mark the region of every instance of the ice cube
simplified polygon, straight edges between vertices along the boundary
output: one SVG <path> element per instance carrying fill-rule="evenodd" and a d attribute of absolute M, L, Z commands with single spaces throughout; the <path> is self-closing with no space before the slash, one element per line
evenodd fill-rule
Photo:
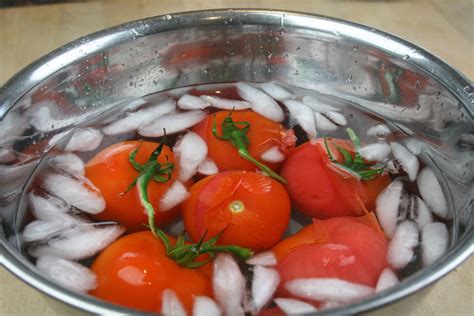
<path fill-rule="evenodd" d="M 58 214 L 68 212 L 70 209 L 70 204 L 63 200 L 51 195 L 45 193 L 38 190 L 31 190 L 28 194 L 30 209 L 35 217 L 38 219 L 45 219 L 54 218 L 58 216 Z"/>
<path fill-rule="evenodd" d="M 248 259 L 246 262 L 251 265 L 271 266 L 275 266 L 277 264 L 277 260 L 273 251 L 265 251 L 257 254 Z"/>
<path fill-rule="evenodd" d="M 125 230 L 124 228 L 118 225 L 104 225 L 101 227 L 95 228 L 90 226 L 86 229 L 73 229 L 56 238 L 51 239 L 47 243 L 32 247 L 28 249 L 29 254 L 34 257 L 51 256 L 72 260 L 82 260 L 95 255 L 119 237 Z"/>
<path fill-rule="evenodd" d="M 423 150 L 425 146 L 425 143 L 415 138 L 409 138 L 405 143 L 406 148 L 412 153 L 415 155 L 420 155 Z"/>
<path fill-rule="evenodd" d="M 81 158 L 76 155 L 72 153 L 67 153 L 59 155 L 52 157 L 49 161 L 49 165 L 55 168 L 66 172 L 72 175 L 83 176 L 85 175 L 85 171 L 84 164 Z"/>
<path fill-rule="evenodd" d="M 274 146 L 272 147 L 261 154 L 260 157 L 263 161 L 267 162 L 274 163 L 282 162 L 285 158 L 284 154 L 282 153 L 281 152 L 278 146 Z"/>
<path fill-rule="evenodd" d="M 374 161 L 378 162 L 383 161 L 388 158 L 391 152 L 391 148 L 388 144 L 384 143 L 374 143 L 360 148 L 359 152 L 360 154 L 365 160 L 370 161 Z"/>
<path fill-rule="evenodd" d="M 275 298 L 274 301 L 276 304 L 284 313 L 289 314 L 307 314 L 312 313 L 317 311 L 317 308 L 310 304 L 305 302 L 294 299 L 286 298 Z"/>
<path fill-rule="evenodd" d="M 42 256 L 37 259 L 36 266 L 39 271 L 54 282 L 73 291 L 81 293 L 85 293 L 97 287 L 96 274 L 86 267 L 78 263 L 57 257 L 47 256 Z"/>
<path fill-rule="evenodd" d="M 285 284 L 285 288 L 293 295 L 306 299 L 310 299 L 316 301 L 328 301 L 349 302 L 369 296 L 374 292 L 374 289 L 368 286 L 347 281 L 335 278 L 308 278 L 306 279 L 296 279 L 289 281 Z"/>
<path fill-rule="evenodd" d="M 314 115 L 317 129 L 319 130 L 326 131 L 334 131 L 338 129 L 338 126 L 321 113 L 317 112 L 315 112 Z"/>
<path fill-rule="evenodd" d="M 164 131 L 165 129 L 167 134 L 171 134 L 179 132 L 187 129 L 195 125 L 207 117 L 206 112 L 199 110 L 187 111 L 189 112 L 173 113 L 167 114 L 145 125 L 139 127 L 138 131 L 140 135 L 148 137 L 159 137 L 164 135 Z"/>
<path fill-rule="evenodd" d="M 414 213 L 411 217 L 417 224 L 420 230 L 422 230 L 424 226 L 428 223 L 431 223 L 433 220 L 432 214 L 422 199 L 418 197 L 416 197 L 416 209 L 413 209 Z"/>
<path fill-rule="evenodd" d="M 205 296 L 194 296 L 193 312 L 193 316 L 219 316 L 222 314 L 218 306 L 213 299 L 210 298 Z"/>
<path fill-rule="evenodd" d="M 275 292 L 280 281 L 280 277 L 278 271 L 274 269 L 261 266 L 257 265 L 254 268 L 252 283 L 252 291 L 253 305 L 256 312 L 260 311 L 269 301 Z"/>
<path fill-rule="evenodd" d="M 393 287 L 399 283 L 399 279 L 398 278 L 393 271 L 389 268 L 385 268 L 380 275 L 378 280 L 377 283 L 375 291 L 377 293 L 389 288 Z"/>
<path fill-rule="evenodd" d="M 265 93 L 249 85 L 241 82 L 236 83 L 237 91 L 240 97 L 251 104 L 252 110 L 270 120 L 277 122 L 281 122 L 284 120 L 285 116 L 283 111 L 280 107 L 277 102 Z"/>
<path fill-rule="evenodd" d="M 95 150 L 99 146 L 102 141 L 103 137 L 102 133 L 97 129 L 88 127 L 90 128 L 76 128 L 71 138 L 65 148 L 65 151 L 71 152 L 74 151 L 78 151 L 83 152 Z"/>
<path fill-rule="evenodd" d="M 389 128 L 386 125 L 382 124 L 376 124 L 368 129 L 367 131 L 367 135 L 370 136 L 376 137 L 380 139 L 385 139 L 391 132 Z"/>
<path fill-rule="evenodd" d="M 447 202 L 440 184 L 434 173 L 431 168 L 425 167 L 420 173 L 417 182 L 419 191 L 422 197 L 425 202 L 436 215 L 442 218 L 447 218 L 448 214 L 448 209 Z"/>
<path fill-rule="evenodd" d="M 296 120 L 306 133 L 308 138 L 312 139 L 316 137 L 317 134 L 316 129 L 315 116 L 314 118 L 313 112 L 310 107 L 298 101 L 294 100 L 288 100 L 283 102 L 287 108 L 291 116 L 296 119 Z"/>
<path fill-rule="evenodd" d="M 169 210 L 173 208 L 188 198 L 190 194 L 187 190 L 185 186 L 179 181 L 175 180 L 169 188 L 163 195 L 160 200 L 159 205 L 159 211 L 164 212 Z"/>
<path fill-rule="evenodd" d="M 22 233 L 23 240 L 26 242 L 43 241 L 47 239 L 57 235 L 75 226 L 88 223 L 86 222 L 74 217 L 63 213 L 64 214 L 59 214 L 55 217 L 41 220 L 36 220 L 28 224 L 24 229 Z"/>
<path fill-rule="evenodd" d="M 109 135 L 115 135 L 122 134 L 134 131 L 140 127 L 156 120 L 164 115 L 168 114 L 176 110 L 176 102 L 171 99 L 166 99 L 142 109 L 135 112 L 129 113 L 123 118 L 116 121 L 103 128 L 104 134 Z"/>
<path fill-rule="evenodd" d="M 187 315 L 183 305 L 182 304 L 177 296 L 175 292 L 169 289 L 165 289 L 162 293 L 162 307 L 161 312 L 163 315 L 170 316 L 185 316 Z"/>
<path fill-rule="evenodd" d="M 208 102 L 214 107 L 219 109 L 228 110 L 243 110 L 252 108 L 250 103 L 246 101 L 229 99 L 223 98 L 216 96 L 206 95 L 201 96 L 201 99 L 202 98 Z"/>
<path fill-rule="evenodd" d="M 333 111 L 327 111 L 322 113 L 330 120 L 334 123 L 340 126 L 344 126 L 347 125 L 347 121 L 343 114 Z"/>
<path fill-rule="evenodd" d="M 403 187 L 403 183 L 399 180 L 395 180 L 388 186 L 377 196 L 376 203 L 376 211 L 377 217 L 381 226 L 385 233 L 388 237 L 392 237 L 395 231 L 398 219 L 398 211 L 401 200 L 401 198 Z"/>
<path fill-rule="evenodd" d="M 217 302 L 226 316 L 240 316 L 244 313 L 242 305 L 246 281 L 237 264 L 234 260 L 231 255 L 222 253 L 221 252 L 213 262 L 213 289 L 215 296 Z"/>
<path fill-rule="evenodd" d="M 211 104 L 210 102 L 201 97 L 187 94 L 183 94 L 177 102 L 178 107 L 184 110 L 201 110 L 206 108 L 210 106 Z"/>
<path fill-rule="evenodd" d="M 389 244 L 387 254 L 387 260 L 389 264 L 393 267 L 397 269 L 402 269 L 413 259 L 414 255 L 414 249 L 418 244 L 419 233 L 417 225 L 411 221 L 403 221 L 398 225 L 392 238 Z"/>
<path fill-rule="evenodd" d="M 426 266 L 431 264 L 440 258 L 446 251 L 448 247 L 449 241 L 449 233 L 447 228 L 445 224 L 437 222 L 433 223 L 429 223 L 425 225 L 422 231 L 422 252 L 423 264 Z"/>
<path fill-rule="evenodd" d="M 394 156 L 400 163 L 402 167 L 407 173 L 411 181 L 415 181 L 419 168 L 419 162 L 417 157 L 415 156 L 402 145 L 395 142 L 391 142 L 390 145 Z"/>
<path fill-rule="evenodd" d="M 198 167 L 197 172 L 204 175 L 210 175 L 215 174 L 219 172 L 218 168 L 214 161 L 209 157 L 207 157 Z"/>
<path fill-rule="evenodd" d="M 190 179 L 195 175 L 200 164 L 203 163 L 207 156 L 208 150 L 206 142 L 197 134 L 193 132 L 189 132 L 181 138 L 176 144 L 173 148 L 173 150 L 176 155 L 179 162 L 179 181 L 186 182 Z"/>
<path fill-rule="evenodd" d="M 105 201 L 100 192 L 87 178 L 81 177 L 72 177 L 62 174 L 47 172 L 42 178 L 44 188 L 51 193 L 64 200 L 73 206 L 87 213 L 96 214 L 102 212 L 105 208 Z"/>
<path fill-rule="evenodd" d="M 293 98 L 295 94 L 294 93 L 294 92 L 287 88 L 275 82 L 267 82 L 260 84 L 260 86 L 259 86 L 262 90 L 273 98 L 280 101 L 288 100 Z"/>

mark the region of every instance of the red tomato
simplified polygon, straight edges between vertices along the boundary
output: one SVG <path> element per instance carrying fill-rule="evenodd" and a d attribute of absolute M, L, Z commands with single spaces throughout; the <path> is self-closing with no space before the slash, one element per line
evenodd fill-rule
<path fill-rule="evenodd" d="M 348 217 L 340 217 L 323 220 L 315 220 L 313 224 L 309 226 L 313 231 L 313 243 L 304 242 L 298 247 L 293 237 L 292 248 L 288 248 L 288 243 L 282 247 L 278 245 L 273 249 L 278 249 L 278 260 L 277 269 L 280 273 L 281 281 L 279 291 L 281 295 L 288 295 L 284 285 L 288 281 L 301 278 L 337 278 L 356 283 L 363 284 L 374 287 L 382 270 L 388 266 L 386 261 L 387 247 L 387 240 L 381 231 L 372 226 L 371 219 L 366 216 L 360 219 Z M 310 235 L 310 228 L 305 228 L 304 234 Z"/>
<path fill-rule="evenodd" d="M 343 172 L 332 164 L 321 140 L 314 143 L 308 142 L 295 149 L 293 154 L 287 159 L 281 171 L 281 175 L 288 181 L 286 188 L 296 209 L 310 216 L 323 219 L 338 216 L 356 216 L 363 215 L 367 210 L 374 210 L 376 196 L 390 183 L 388 175 L 380 175 L 372 180 L 362 181 L 347 173 Z M 337 161 L 342 157 L 332 143 L 336 142 L 339 146 L 354 150 L 347 142 L 340 140 L 331 140 L 330 149 L 332 154 Z"/>
<path fill-rule="evenodd" d="M 281 163 L 269 163 L 260 159 L 261 154 L 273 147 L 277 146 L 283 154 L 295 145 L 295 138 L 293 132 L 284 128 L 281 124 L 271 121 L 252 111 L 234 111 L 231 116 L 234 122 L 246 122 L 250 123 L 250 128 L 247 135 L 249 139 L 250 144 L 248 148 L 249 152 L 254 158 L 268 166 L 275 171 L 280 169 Z M 220 171 L 233 170 L 242 170 L 255 171 L 257 168 L 254 164 L 239 156 L 237 149 L 227 141 L 217 139 L 212 132 L 213 122 L 215 117 L 217 127 L 218 135 L 222 135 L 222 131 L 221 126 L 224 119 L 231 111 L 220 111 L 210 115 L 193 129 L 197 133 L 205 140 L 208 145 L 208 155 L 215 161 Z"/>
<path fill-rule="evenodd" d="M 148 224 L 148 218 L 146 213 L 140 202 L 138 192 L 136 186 L 126 193 L 122 194 L 138 175 L 138 172 L 134 169 L 129 161 L 129 156 L 131 152 L 141 145 L 135 160 L 141 164 L 147 161 L 152 152 L 158 147 L 158 143 L 142 141 L 128 141 L 113 145 L 101 151 L 88 162 L 86 166 L 86 176 L 101 192 L 106 202 L 106 209 L 102 212 L 94 216 L 100 220 L 112 220 L 118 222 L 130 231 L 137 231 L 147 229 L 143 224 Z M 164 183 L 158 183 L 154 181 L 150 181 L 148 185 L 148 193 L 149 199 L 155 209 L 155 223 L 159 226 L 165 225 L 175 218 L 180 212 L 179 206 L 165 212 L 160 212 L 158 209 L 159 202 L 162 196 L 171 185 L 172 181 Z M 162 163 L 166 163 L 168 158 L 168 162 L 173 162 L 174 157 L 172 151 L 165 145 L 157 160 Z M 178 177 L 177 164 L 175 164 L 175 168 L 172 174 L 172 179 Z"/>
<path fill-rule="evenodd" d="M 235 245 L 250 248 L 257 251 L 271 248 L 279 241 L 289 223 L 290 211 L 290 202 L 284 187 L 278 182 L 266 176 L 252 172 L 242 171 L 229 171 L 207 177 L 193 185 L 190 190 L 191 197 L 183 203 L 183 218 L 186 230 L 193 241 L 198 241 L 207 230 L 207 239 L 216 235 L 225 229 L 225 231 L 217 242 L 222 245 Z"/>
<path fill-rule="evenodd" d="M 91 269 L 97 276 L 98 287 L 94 290 L 90 294 L 107 301 L 132 308 L 155 313 L 161 312 L 162 305 L 161 296 L 163 290 L 168 289 L 174 291 L 181 302 L 190 314 L 192 308 L 193 296 L 205 296 L 212 297 L 211 266 L 209 264 L 197 269 L 183 268 L 167 257 L 163 244 L 150 232 L 139 232 L 121 238 L 110 245 L 99 255 L 92 265 Z"/>

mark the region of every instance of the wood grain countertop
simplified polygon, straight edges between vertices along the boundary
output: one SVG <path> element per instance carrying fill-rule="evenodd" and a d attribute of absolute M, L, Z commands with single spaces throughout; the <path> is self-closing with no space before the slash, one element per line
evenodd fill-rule
<path fill-rule="evenodd" d="M 136 19 L 175 12 L 202 9 L 237 7 L 283 9 L 321 14 L 353 21 L 380 29 L 404 38 L 430 51 L 440 57 L 460 71 L 469 78 L 474 78 L 473 0 L 424 0 L 407 2 L 397 1 L 367 1 L 263 0 L 246 1 L 206 0 L 134 0 L 104 1 L 21 7 L 0 9 L 0 85 L 17 72 L 31 62 L 52 50 L 76 38 L 101 29 Z M 411 315 L 473 315 L 473 283 L 474 259 L 471 258 L 437 284 L 420 305 Z M 0 315 L 61 315 L 57 311 L 53 310 L 41 294 L 17 279 L 4 269 L 0 267 Z"/>

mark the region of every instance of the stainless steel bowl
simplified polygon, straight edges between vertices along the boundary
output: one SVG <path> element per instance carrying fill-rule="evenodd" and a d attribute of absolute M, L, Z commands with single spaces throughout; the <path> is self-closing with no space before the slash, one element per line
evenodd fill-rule
<path fill-rule="evenodd" d="M 399 304 L 398 311 L 412 308 L 431 285 L 458 266 L 473 253 L 473 218 L 473 103 L 472 82 L 442 61 L 424 50 L 397 37 L 365 26 L 325 17 L 300 13 L 265 10 L 228 9 L 224 10 L 190 12 L 160 16 L 125 24 L 83 37 L 56 50 L 25 68 L 0 89 L 0 150 L 11 151 L 10 159 L 21 160 L 19 164 L 11 165 L 7 154 L 0 164 L 0 234 L 2 262 L 8 270 L 32 286 L 71 307 L 97 314 L 128 313 L 135 312 L 85 296 L 75 294 L 52 283 L 39 274 L 21 252 L 21 245 L 16 236 L 25 219 L 26 207 L 21 198 L 26 182 L 40 159 L 49 149 L 47 142 L 51 137 L 72 127 L 86 125 L 107 111 L 113 111 L 125 101 L 162 90 L 197 84 L 246 80 L 258 82 L 276 80 L 295 86 L 315 90 L 338 98 L 342 103 L 351 104 L 375 116 L 392 121 L 403 134 L 414 134 L 426 142 L 423 159 L 426 164 L 434 165 L 442 171 L 442 186 L 449 196 L 452 223 L 450 248 L 441 260 L 407 278 L 398 286 L 366 300 L 334 310 L 329 313 L 355 314 L 379 310 L 388 304 Z M 51 121 L 44 121 L 45 131 L 31 135 L 30 120 L 40 103 L 51 98 L 60 106 L 48 114 Z M 24 148 L 34 143 L 37 151 L 25 153 Z"/>

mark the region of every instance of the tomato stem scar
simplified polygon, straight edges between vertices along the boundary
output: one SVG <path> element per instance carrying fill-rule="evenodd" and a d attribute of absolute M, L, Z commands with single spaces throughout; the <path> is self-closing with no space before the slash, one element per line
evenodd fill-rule
<path fill-rule="evenodd" d="M 238 200 L 234 200 L 229 203 L 229 210 L 233 213 L 239 213 L 244 211 L 245 210 L 245 206 L 242 201 Z"/>
<path fill-rule="evenodd" d="M 250 143 L 249 139 L 247 135 L 250 125 L 248 122 L 234 122 L 231 116 L 233 111 L 232 109 L 224 119 L 221 126 L 222 130 L 222 135 L 218 135 L 217 130 L 215 115 L 214 116 L 212 131 L 213 134 L 217 139 L 227 141 L 238 150 L 238 154 L 243 158 L 251 162 L 269 176 L 285 184 L 287 183 L 286 179 L 285 179 L 275 172 L 270 168 L 264 164 L 260 162 L 250 155 L 248 148 Z M 239 125 L 243 127 L 239 129 Z"/>

